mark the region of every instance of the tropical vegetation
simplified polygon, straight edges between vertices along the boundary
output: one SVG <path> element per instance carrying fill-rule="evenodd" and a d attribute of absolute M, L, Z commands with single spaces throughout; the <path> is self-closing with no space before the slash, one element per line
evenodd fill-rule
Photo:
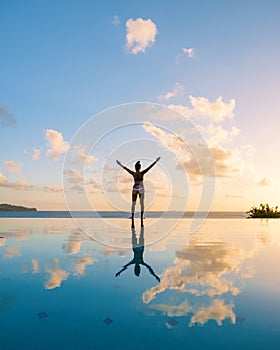
<path fill-rule="evenodd" d="M 265 204 L 265 205 L 261 203 L 258 207 L 252 206 L 250 210 L 245 213 L 248 215 L 248 218 L 280 218 L 280 212 L 277 205 L 275 208 L 271 207 L 267 204 Z"/>

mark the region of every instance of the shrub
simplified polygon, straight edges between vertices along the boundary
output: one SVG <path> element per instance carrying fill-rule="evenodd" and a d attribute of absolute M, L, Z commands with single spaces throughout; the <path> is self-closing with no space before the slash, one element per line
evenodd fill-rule
<path fill-rule="evenodd" d="M 280 218 L 280 211 L 278 211 L 278 206 L 275 207 L 275 209 L 267 204 L 266 205 L 262 204 L 260 204 L 258 208 L 254 206 L 248 211 L 246 213 L 248 216 L 248 218 Z"/>

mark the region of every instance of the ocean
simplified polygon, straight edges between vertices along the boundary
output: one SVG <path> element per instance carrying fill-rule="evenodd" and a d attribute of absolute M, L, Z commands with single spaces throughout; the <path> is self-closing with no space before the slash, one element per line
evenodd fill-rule
<path fill-rule="evenodd" d="M 130 218 L 131 213 L 127 212 L 107 211 L 96 212 L 84 211 L 72 211 L 71 213 L 68 211 L 40 211 L 18 212 L 0 212 L 0 218 L 65 218 L 69 218 L 73 217 L 78 218 L 99 218 L 97 217 L 106 218 Z M 198 217 L 204 217 L 216 219 L 220 218 L 223 219 L 230 219 L 234 218 L 239 219 L 246 218 L 247 216 L 245 212 L 225 211 L 218 211 L 206 213 L 204 212 L 192 212 L 192 211 L 183 213 L 174 211 L 166 212 L 152 211 L 154 212 L 146 212 L 144 217 L 151 218 L 159 218 L 164 215 L 165 218 L 193 218 L 194 216 Z M 136 212 L 135 217 L 140 216 Z"/>

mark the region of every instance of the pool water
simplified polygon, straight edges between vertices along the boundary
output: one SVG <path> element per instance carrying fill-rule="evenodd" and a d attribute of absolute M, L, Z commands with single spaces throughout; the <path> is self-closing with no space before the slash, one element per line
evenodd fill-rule
<path fill-rule="evenodd" d="M 113 247 L 96 242 L 78 228 L 72 219 L 2 218 L 0 222 L 0 349 L 155 349 L 226 349 L 278 349 L 280 340 L 280 220 L 207 219 L 196 233 L 188 234 L 186 229 L 190 219 L 182 219 L 179 225 L 167 236 L 153 244 L 145 245 L 149 240 L 149 225 L 142 230 L 138 227 L 128 231 L 131 248 Z M 104 227 L 96 226 L 100 234 L 106 235 L 107 229 L 105 221 Z M 114 218 L 116 225 L 123 226 L 122 219 Z M 165 226 L 165 220 L 171 219 L 163 219 L 161 225 Z M 96 219 L 90 219 L 93 226 Z"/>

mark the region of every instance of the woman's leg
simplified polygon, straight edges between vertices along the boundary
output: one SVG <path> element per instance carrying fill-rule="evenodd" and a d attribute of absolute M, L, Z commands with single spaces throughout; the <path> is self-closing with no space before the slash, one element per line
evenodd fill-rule
<path fill-rule="evenodd" d="M 131 212 L 132 216 L 131 214 L 132 222 L 132 228 L 134 228 L 135 227 L 134 222 L 134 215 L 136 203 L 137 195 L 136 193 L 132 193 L 132 201 Z"/>
<path fill-rule="evenodd" d="M 142 194 L 139 194 L 140 199 L 141 213 L 141 227 L 144 227 L 144 221 L 143 223 L 144 215 L 144 193 L 140 193 Z"/>

